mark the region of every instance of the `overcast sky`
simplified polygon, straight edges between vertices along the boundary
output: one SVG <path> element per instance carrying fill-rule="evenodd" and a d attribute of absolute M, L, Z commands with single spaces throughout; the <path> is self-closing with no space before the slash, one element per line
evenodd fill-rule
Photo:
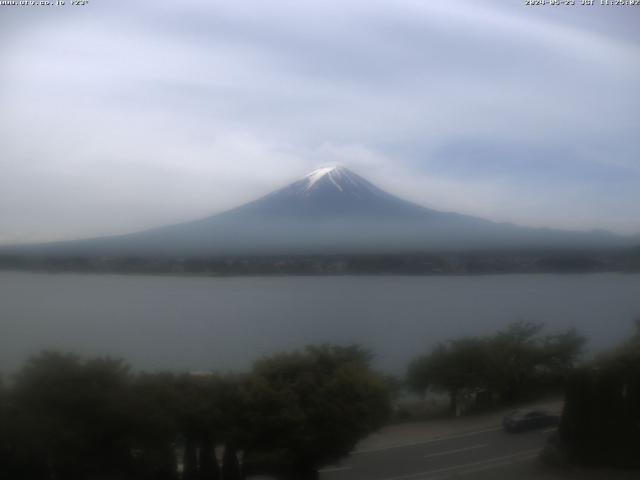
<path fill-rule="evenodd" d="M 431 207 L 527 225 L 582 229 L 604 228 L 622 233 L 640 233 L 640 6 L 523 6 L 524 1 L 327 0 L 301 1 L 91 0 L 86 7 L 70 6 L 0 6 L 0 244 L 127 232 L 202 217 L 253 199 L 325 164 L 342 163 L 394 194 Z"/>

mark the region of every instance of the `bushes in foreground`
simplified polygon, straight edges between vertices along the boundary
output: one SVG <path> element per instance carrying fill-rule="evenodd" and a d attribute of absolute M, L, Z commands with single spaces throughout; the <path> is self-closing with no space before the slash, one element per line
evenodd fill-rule
<path fill-rule="evenodd" d="M 356 347 L 324 346 L 259 359 L 250 372 L 242 375 L 149 373 L 134 374 L 123 361 L 97 358 L 87 359 L 60 353 L 44 353 L 28 361 L 11 382 L 0 386 L 0 463 L 3 474 L 14 480 L 64 479 L 69 480 L 107 479 L 200 480 L 221 478 L 214 446 L 224 444 L 224 480 L 240 479 L 240 470 L 279 470 L 300 479 L 313 478 L 317 467 L 347 454 L 358 440 L 382 424 L 389 413 L 389 395 L 385 380 L 370 369 L 368 353 Z"/>

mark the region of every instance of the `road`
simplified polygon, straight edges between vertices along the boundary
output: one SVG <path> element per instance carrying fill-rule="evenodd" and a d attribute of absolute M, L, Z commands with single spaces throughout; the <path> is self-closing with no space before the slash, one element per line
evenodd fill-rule
<path fill-rule="evenodd" d="M 320 471 L 320 480 L 429 480 L 444 479 L 452 477 L 474 479 L 479 478 L 525 478 L 525 472 L 533 474 L 532 478 L 537 478 L 534 464 L 548 437 L 554 429 L 547 429 L 517 434 L 504 433 L 498 425 L 470 432 L 454 434 L 441 438 L 417 442 L 409 445 L 384 447 L 360 451 L 352 455 L 340 464 Z"/>

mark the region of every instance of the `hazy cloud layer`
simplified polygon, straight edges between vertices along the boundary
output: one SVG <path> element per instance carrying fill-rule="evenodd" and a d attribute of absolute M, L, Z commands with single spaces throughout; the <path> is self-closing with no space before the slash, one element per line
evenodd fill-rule
<path fill-rule="evenodd" d="M 521 2 L 328 1 L 254 2 L 92 0 L 87 7 L 0 7 L 0 243 L 6 243 L 119 233 L 201 217 L 250 200 L 324 163 L 342 162 L 392 192 L 431 207 L 524 224 L 583 229 L 605 228 L 621 232 L 640 232 L 640 114 L 640 7 L 524 7 Z"/>

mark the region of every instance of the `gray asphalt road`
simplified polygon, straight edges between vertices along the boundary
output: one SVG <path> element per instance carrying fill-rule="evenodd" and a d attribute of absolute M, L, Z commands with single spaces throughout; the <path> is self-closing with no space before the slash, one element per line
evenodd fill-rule
<path fill-rule="evenodd" d="M 339 465 L 320 471 L 320 480 L 433 480 L 453 477 L 476 478 L 515 478 L 516 471 L 523 470 L 516 477 L 521 477 L 524 470 L 530 471 L 548 436 L 555 429 L 546 429 L 517 434 L 504 433 L 501 428 L 494 427 L 401 447 L 393 447 L 362 452 L 352 455 Z M 507 474 L 511 471 L 514 477 Z"/>

